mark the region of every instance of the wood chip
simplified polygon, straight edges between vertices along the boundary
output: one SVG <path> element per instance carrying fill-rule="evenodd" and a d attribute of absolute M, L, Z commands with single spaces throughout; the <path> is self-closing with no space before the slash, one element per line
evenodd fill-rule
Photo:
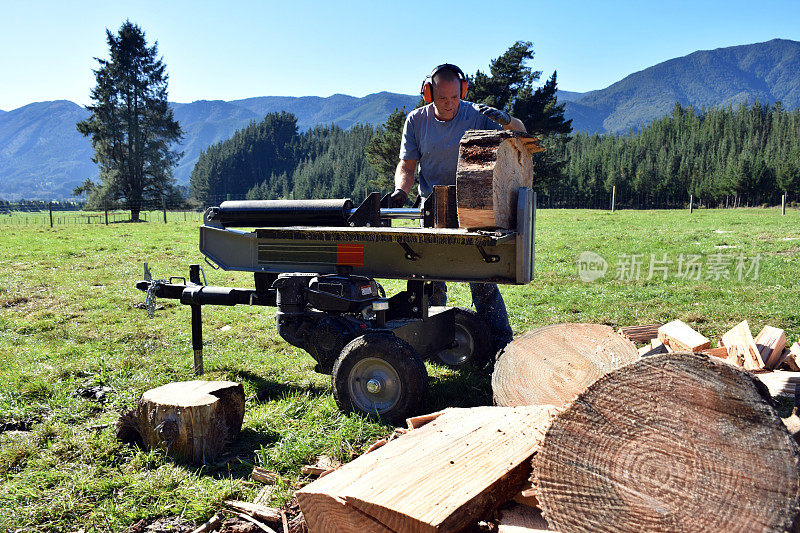
<path fill-rule="evenodd" d="M 260 467 L 254 467 L 250 477 L 254 480 L 268 485 L 272 485 L 276 483 L 278 479 L 278 475 L 276 473 L 272 472 Z"/>
<path fill-rule="evenodd" d="M 412 430 L 421 427 L 426 424 L 434 420 L 440 416 L 444 411 L 441 411 L 409 418 L 406 421 L 409 429 Z"/>
<path fill-rule="evenodd" d="M 380 439 L 371 445 L 365 452 L 365 453 L 369 453 L 381 447 L 387 443 L 389 441 L 386 439 Z"/>
<path fill-rule="evenodd" d="M 249 502 L 234 500 L 226 500 L 224 503 L 229 507 L 238 511 L 246 513 L 265 521 L 270 522 L 280 522 L 281 518 L 279 510 L 261 505 Z"/>
<path fill-rule="evenodd" d="M 244 513 L 238 513 L 237 515 L 238 517 L 255 525 L 264 531 L 268 533 L 277 533 L 276 531 L 265 524 L 248 515 Z"/>
<path fill-rule="evenodd" d="M 696 352 L 710 347 L 710 340 L 680 320 L 675 320 L 664 325 L 658 328 L 658 339 L 666 345 L 673 351 L 679 351 Z"/>

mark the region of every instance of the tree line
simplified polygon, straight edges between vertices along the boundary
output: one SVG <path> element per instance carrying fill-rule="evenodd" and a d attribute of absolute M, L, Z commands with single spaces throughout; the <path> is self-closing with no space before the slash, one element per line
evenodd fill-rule
<path fill-rule="evenodd" d="M 795 194 L 800 190 L 800 110 L 786 110 L 779 102 L 774 105 L 756 103 L 725 107 L 697 109 L 676 104 L 671 114 L 656 120 L 640 130 L 621 134 L 575 134 L 570 142 L 555 148 L 559 153 L 554 156 L 566 161 L 561 180 L 547 183 L 543 188 L 544 195 L 564 200 L 565 205 L 596 205 L 598 201 L 606 202 L 614 186 L 618 198 L 632 207 L 649 207 L 659 198 L 666 198 L 676 202 L 686 202 L 691 194 L 697 200 L 712 206 L 736 203 L 743 199 L 751 205 L 780 203 L 782 193 Z"/>
<path fill-rule="evenodd" d="M 303 133 L 298 133 L 296 116 L 281 112 L 268 114 L 263 121 L 251 124 L 235 133 L 231 138 L 211 146 L 202 153 L 190 177 L 191 195 L 202 204 L 209 205 L 227 197 L 254 199 L 300 198 L 361 198 L 369 189 L 377 176 L 365 157 L 365 149 L 376 133 L 371 125 L 357 125 L 347 130 L 334 125 L 316 127 Z"/>

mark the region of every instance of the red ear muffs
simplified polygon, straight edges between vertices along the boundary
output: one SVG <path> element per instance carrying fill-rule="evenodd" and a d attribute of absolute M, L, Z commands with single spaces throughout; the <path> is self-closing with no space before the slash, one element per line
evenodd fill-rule
<path fill-rule="evenodd" d="M 420 92 L 423 99 L 426 103 L 430 103 L 433 101 L 432 88 L 432 82 L 430 81 L 440 70 L 445 69 L 451 70 L 457 74 L 461 82 L 461 91 L 460 98 L 465 99 L 468 91 L 468 82 L 462 70 L 457 66 L 450 64 L 444 64 L 436 67 L 432 72 L 423 82 Z"/>
<path fill-rule="evenodd" d="M 426 79 L 423 83 L 420 93 L 425 103 L 430 103 L 433 101 L 432 92 L 432 83 Z"/>

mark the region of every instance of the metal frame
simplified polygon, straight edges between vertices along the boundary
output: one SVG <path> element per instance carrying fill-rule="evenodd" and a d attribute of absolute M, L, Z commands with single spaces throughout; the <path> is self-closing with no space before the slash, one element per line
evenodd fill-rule
<path fill-rule="evenodd" d="M 527 284 L 533 279 L 535 217 L 536 193 L 527 188 L 520 188 L 518 196 L 517 230 L 483 231 L 405 227 L 309 227 L 263 228 L 247 231 L 223 228 L 206 222 L 200 229 L 199 250 L 213 263 L 226 270 L 272 273 L 313 272 L 323 274 L 340 272 L 344 266 L 352 274 L 379 278 Z"/>

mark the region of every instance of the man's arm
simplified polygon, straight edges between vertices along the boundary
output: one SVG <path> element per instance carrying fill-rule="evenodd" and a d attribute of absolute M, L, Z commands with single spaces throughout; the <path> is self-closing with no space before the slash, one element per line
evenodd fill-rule
<path fill-rule="evenodd" d="M 511 116 L 508 112 L 489 106 L 482 104 L 478 104 L 476 107 L 479 112 L 483 114 L 491 120 L 501 125 L 503 129 L 522 132 L 527 132 L 526 128 L 521 120 Z"/>
<path fill-rule="evenodd" d="M 413 186 L 414 183 L 416 167 L 418 162 L 417 160 L 400 160 L 396 168 L 395 175 L 395 188 L 402 190 L 408 194 Z"/>
<path fill-rule="evenodd" d="M 409 193 L 414 183 L 415 173 L 418 160 L 400 160 L 396 168 L 395 175 L 395 191 L 391 194 L 390 202 L 392 207 L 402 207 L 406 202 Z"/>
<path fill-rule="evenodd" d="M 511 122 L 508 124 L 503 126 L 504 129 L 507 130 L 523 132 L 527 132 L 526 128 L 520 119 L 511 116 Z"/>

